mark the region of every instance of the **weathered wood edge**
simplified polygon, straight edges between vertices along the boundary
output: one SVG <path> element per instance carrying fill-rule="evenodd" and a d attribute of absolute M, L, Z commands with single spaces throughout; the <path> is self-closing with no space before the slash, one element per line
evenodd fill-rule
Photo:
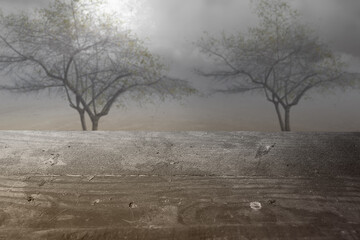
<path fill-rule="evenodd" d="M 0 171 L 6 175 L 41 174 L 62 174 L 103 175 L 109 174 L 162 175 L 240 176 L 360 176 L 360 133 L 270 133 L 248 132 L 48 132 L 26 131 L 0 131 Z"/>

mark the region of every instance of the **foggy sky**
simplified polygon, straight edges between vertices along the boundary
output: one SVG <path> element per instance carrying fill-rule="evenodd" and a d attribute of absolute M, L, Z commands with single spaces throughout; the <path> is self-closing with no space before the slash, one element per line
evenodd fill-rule
<path fill-rule="evenodd" d="M 208 79 L 203 79 L 192 73 L 193 69 L 204 64 L 203 58 L 193 44 L 201 36 L 204 31 L 215 34 L 224 31 L 229 33 L 237 31 L 245 32 L 248 27 L 256 25 L 257 18 L 252 12 L 249 0 L 132 0 L 144 3 L 134 10 L 134 14 L 128 21 L 140 38 L 147 39 L 146 43 L 151 50 L 161 55 L 170 66 L 170 74 L 177 77 L 189 79 L 198 87 L 213 85 Z M 360 0 L 291 0 L 291 4 L 298 9 L 303 16 L 304 22 L 309 24 L 323 40 L 331 46 L 335 52 L 341 55 L 348 63 L 350 71 L 360 71 Z M 200 111 L 204 116 L 208 115 L 213 118 L 217 116 L 216 112 L 225 107 L 229 110 L 221 110 L 225 121 L 229 121 L 229 118 L 238 119 L 247 116 L 241 116 L 242 112 L 250 116 L 254 112 L 263 112 L 255 117 L 263 118 L 273 122 L 269 129 L 278 130 L 276 119 L 271 105 L 262 100 L 262 96 L 256 98 L 252 95 L 247 94 L 243 96 L 216 96 L 211 99 L 190 98 L 195 102 L 187 111 L 183 105 L 175 105 L 179 108 L 175 111 L 173 106 L 170 108 L 180 116 L 191 116 Z M 339 115 L 346 115 L 342 111 L 351 107 L 347 104 L 355 104 L 360 101 L 360 95 L 356 91 L 342 97 L 353 100 L 338 100 L 342 93 L 338 93 L 335 97 L 329 97 L 333 102 L 325 100 L 318 107 L 329 111 L 339 111 Z M 1 0 L 0 6 L 5 13 L 32 9 L 46 6 L 49 0 Z M 294 115 L 304 113 L 310 109 L 314 104 L 308 101 L 301 101 L 299 106 L 294 108 Z M 338 126 L 329 125 L 328 131 L 335 130 L 341 130 L 344 124 L 340 122 Z M 14 96 L 6 94 L 6 97 L 0 96 L 4 103 L 11 102 Z M 338 101 L 345 101 L 347 105 L 330 108 Z M 315 130 L 317 129 L 302 125 L 299 130 Z M 159 112 L 166 112 L 169 108 L 164 104 Z M 351 130 L 360 129 L 360 125 L 353 124 Z M 253 105 L 244 106 L 245 101 L 252 101 Z M 325 113 L 318 117 L 328 120 Z M 299 124 L 293 117 L 293 125 Z M 67 104 L 63 102 L 64 109 L 68 108 Z M 360 115 L 350 115 L 358 119 Z M 260 121 L 259 126 L 266 123 Z M 163 113 L 164 118 L 170 117 Z M 322 98 L 329 98 L 325 94 Z M 76 112 L 71 113 L 76 117 Z M 106 118 L 111 118 L 113 113 Z"/>
<path fill-rule="evenodd" d="M 203 31 L 216 33 L 222 31 L 246 31 L 247 27 L 252 26 L 256 23 L 256 17 L 252 12 L 249 0 L 154 0 L 148 1 L 140 0 L 126 0 L 128 2 L 136 2 L 136 14 L 139 16 L 134 16 L 133 20 L 144 21 L 137 24 L 137 33 L 143 37 L 148 37 L 153 45 L 164 48 L 183 45 L 196 41 Z M 359 45 L 360 39 L 360 0 L 290 0 L 290 3 L 299 10 L 304 17 L 305 21 L 311 25 L 325 41 L 333 45 L 335 50 L 355 56 L 360 58 L 360 49 Z M 1 0 L 1 7 L 5 13 L 32 9 L 46 6 L 50 0 Z M 119 9 L 121 4 L 124 0 L 119 0 Z"/>

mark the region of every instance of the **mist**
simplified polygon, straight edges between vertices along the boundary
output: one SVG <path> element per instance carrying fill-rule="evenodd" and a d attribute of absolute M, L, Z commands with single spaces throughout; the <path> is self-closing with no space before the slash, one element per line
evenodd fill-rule
<path fill-rule="evenodd" d="M 112 108 L 108 116 L 101 119 L 100 130 L 191 131 L 280 131 L 273 105 L 266 101 L 263 95 L 254 93 L 234 94 L 210 94 L 217 85 L 209 79 L 194 73 L 194 68 L 211 67 L 213 63 L 201 55 L 194 43 L 202 36 L 205 31 L 215 35 L 221 33 L 245 32 L 248 27 L 255 26 L 258 21 L 249 0 L 207 0 L 189 1 L 165 0 L 139 1 L 128 1 L 126 6 L 130 6 L 132 14 L 125 14 L 128 28 L 132 29 L 153 53 L 160 55 L 163 61 L 169 65 L 169 74 L 174 77 L 188 80 L 204 94 L 200 96 L 184 97 L 181 101 L 169 100 L 163 102 L 155 100 L 155 104 L 130 102 L 123 108 Z M 289 2 L 303 15 L 303 20 L 313 28 L 322 40 L 328 44 L 348 64 L 347 69 L 352 72 L 360 72 L 360 17 L 358 13 L 360 2 L 356 0 L 343 1 L 337 0 L 294 0 Z M 42 93 L 28 95 L 0 92 L 0 130 L 81 130 L 77 113 L 69 107 L 64 95 L 49 95 L 46 91 Z M 347 91 L 339 90 L 333 93 L 321 94 L 312 92 L 293 109 L 291 118 L 293 131 L 359 131 L 360 127 L 360 89 L 352 89 Z M 16 13 L 46 6 L 47 1 L 41 0 L 3 0 L 1 6 L 3 13 Z M 1 76 L 1 82 L 11 82 L 7 77 Z M 123 1 L 119 0 L 119 8 L 124 6 Z"/>

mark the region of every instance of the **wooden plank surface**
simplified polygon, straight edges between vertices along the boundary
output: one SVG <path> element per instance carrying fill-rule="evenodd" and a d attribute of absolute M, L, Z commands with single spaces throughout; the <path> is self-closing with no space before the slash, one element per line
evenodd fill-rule
<path fill-rule="evenodd" d="M 28 176 L 26 177 L 1 177 L 0 217 L 1 225 L 0 234 L 15 239 L 23 237 L 27 239 L 81 239 L 86 235 L 88 239 L 118 239 L 127 237 L 131 239 L 159 239 L 158 234 L 166 236 L 170 239 L 232 239 L 271 238 L 294 239 L 301 238 L 324 239 L 339 239 L 343 237 L 354 239 L 359 236 L 360 222 L 360 196 L 359 189 L 360 178 L 303 178 L 237 177 L 175 177 L 167 178 L 151 176 L 98 176 L 91 179 L 87 176 Z M 250 202 L 261 202 L 261 209 L 255 210 L 250 207 Z"/>
<path fill-rule="evenodd" d="M 92 133 L 70 132 L 25 132 L 8 131 L 0 133 L 0 239 L 360 239 L 360 135 L 356 133 L 261 133 L 243 132 L 221 133 L 185 132 L 179 133 L 129 132 L 102 132 Z M 262 204 L 257 209 L 255 204 Z"/>
<path fill-rule="evenodd" d="M 360 133 L 268 133 L 246 132 L 92 132 L 68 132 L 0 131 L 0 170 L 4 175 L 45 174 L 53 174 L 57 175 L 68 174 L 113 174 L 117 175 L 124 174 L 192 175 L 237 176 L 252 176 L 256 175 L 267 176 L 336 176 L 341 175 L 360 176 Z"/>

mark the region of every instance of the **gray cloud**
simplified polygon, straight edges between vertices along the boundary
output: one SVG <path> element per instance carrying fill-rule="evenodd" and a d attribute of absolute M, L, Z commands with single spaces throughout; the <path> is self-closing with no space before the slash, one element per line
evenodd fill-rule
<path fill-rule="evenodd" d="M 319 0 L 315 1 L 309 0 L 299 1 L 298 5 L 301 12 L 310 23 L 312 23 L 312 27 L 316 29 L 321 37 L 331 45 L 338 51 L 360 57 L 360 13 L 360 1 L 356 0 L 347 0 L 343 1 L 337 0 Z"/>

